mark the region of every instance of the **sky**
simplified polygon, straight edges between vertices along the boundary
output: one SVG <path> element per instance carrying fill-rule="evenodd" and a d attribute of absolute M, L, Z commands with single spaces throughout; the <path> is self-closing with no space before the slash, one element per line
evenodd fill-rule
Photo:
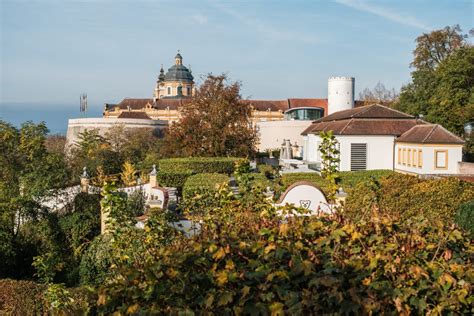
<path fill-rule="evenodd" d="M 474 26 L 474 1 L 455 0 L 437 1 L 424 0 L 374 1 L 363 0 L 305 1 L 260 0 L 230 1 L 205 0 L 155 1 L 91 0 L 87 1 L 49 0 L 38 1 L 0 0 L 0 54 L 0 119 L 21 111 L 22 119 L 29 119 L 28 115 L 38 117 L 50 110 L 79 116 L 79 94 L 88 93 L 92 113 L 99 115 L 104 103 L 115 103 L 126 97 L 151 97 L 161 64 L 167 69 L 173 64 L 176 53 L 180 49 L 184 65 L 190 65 L 197 82 L 208 73 L 225 73 L 232 79 L 242 82 L 242 97 L 256 99 L 327 98 L 327 79 L 331 76 L 352 76 L 356 78 L 356 93 L 381 81 L 388 88 L 398 89 L 410 81 L 410 65 L 416 37 L 423 33 L 458 23 L 465 32 Z"/>

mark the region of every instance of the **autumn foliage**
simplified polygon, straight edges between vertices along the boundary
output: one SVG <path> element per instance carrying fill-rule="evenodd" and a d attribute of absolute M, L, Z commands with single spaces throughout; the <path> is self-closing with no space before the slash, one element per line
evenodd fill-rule
<path fill-rule="evenodd" d="M 250 108 L 241 102 L 239 82 L 228 82 L 227 77 L 223 75 L 215 76 L 209 74 L 190 102 L 183 104 L 179 110 L 181 117 L 179 121 L 171 125 L 162 147 L 162 155 L 170 157 L 220 157 L 233 156 L 238 157 L 252 155 L 255 151 L 257 136 L 256 131 L 251 127 L 250 116 Z"/>

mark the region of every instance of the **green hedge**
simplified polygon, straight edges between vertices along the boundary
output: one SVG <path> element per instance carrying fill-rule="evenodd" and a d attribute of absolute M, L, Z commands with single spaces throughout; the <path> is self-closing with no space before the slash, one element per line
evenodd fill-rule
<path fill-rule="evenodd" d="M 160 186 L 165 187 L 174 187 L 181 191 L 188 177 L 190 177 L 193 173 L 194 172 L 188 170 L 182 171 L 161 171 L 161 170 L 157 172 L 157 181 Z"/>
<path fill-rule="evenodd" d="M 227 184 L 231 178 L 225 175 L 217 173 L 202 173 L 191 176 L 187 179 L 183 188 L 183 197 L 186 199 L 192 198 L 196 195 L 202 193 L 215 191 L 218 186 L 223 183 Z"/>
<path fill-rule="evenodd" d="M 462 204 L 474 199 L 474 184 L 470 183 L 454 178 L 448 178 L 424 180 L 419 179 L 413 176 L 394 173 L 388 177 L 380 178 L 378 191 L 374 192 L 375 185 L 368 183 L 361 183 L 351 190 L 345 204 L 345 213 L 350 217 L 356 220 L 366 219 L 371 216 L 371 205 L 372 201 L 378 201 L 379 208 L 383 215 L 396 219 L 407 220 L 415 216 L 422 215 L 431 220 L 435 219 L 443 221 L 450 224 L 454 223 L 456 212 Z"/>
<path fill-rule="evenodd" d="M 159 169 L 164 172 L 189 171 L 193 173 L 220 173 L 229 174 L 233 173 L 234 169 L 235 162 L 242 158 L 224 157 L 193 157 L 191 158 L 176 158 L 164 159 L 159 161 Z"/>
<path fill-rule="evenodd" d="M 473 237 L 474 235 L 474 200 L 472 200 L 468 202 L 461 205 L 456 215 L 455 222 L 463 229 L 470 232 Z"/>
<path fill-rule="evenodd" d="M 351 188 L 362 182 L 366 182 L 372 177 L 378 180 L 384 177 L 394 174 L 396 172 L 389 170 L 369 170 L 365 171 L 348 171 L 340 172 L 339 177 L 340 175 L 340 185 L 346 190 Z"/>
<path fill-rule="evenodd" d="M 357 184 L 366 182 L 373 177 L 378 180 L 383 177 L 388 176 L 394 174 L 394 172 L 389 170 L 370 170 L 366 171 L 347 171 L 339 173 L 340 179 L 339 186 L 343 187 L 346 191 L 356 186 Z M 328 182 L 322 178 L 319 174 L 315 173 L 286 173 L 282 175 L 281 180 L 283 189 L 287 188 L 292 184 L 299 181 L 307 181 L 312 183 L 319 187 L 323 191 L 327 190 L 328 186 Z"/>
<path fill-rule="evenodd" d="M 322 178 L 319 174 L 315 173 L 286 173 L 281 175 L 282 190 L 286 190 L 289 186 L 296 182 L 301 181 L 307 181 L 312 183 L 318 187 L 324 192 L 327 190 L 328 186 L 328 182 Z"/>

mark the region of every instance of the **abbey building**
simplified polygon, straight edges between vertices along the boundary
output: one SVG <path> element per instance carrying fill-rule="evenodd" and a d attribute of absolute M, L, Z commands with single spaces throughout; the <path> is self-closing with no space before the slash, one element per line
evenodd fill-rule
<path fill-rule="evenodd" d="M 150 119 L 171 122 L 177 121 L 179 117 L 179 107 L 190 100 L 195 92 L 195 86 L 194 77 L 190 69 L 183 65 L 183 56 L 178 52 L 174 60 L 174 64 L 165 72 L 162 66 L 155 85 L 151 98 L 126 98 L 116 104 L 105 104 L 103 116 L 109 118 Z M 328 100 L 324 99 L 308 98 L 304 99 L 298 98 L 290 98 L 281 100 L 243 100 L 251 109 L 253 123 L 269 121 L 278 121 L 286 119 L 299 120 L 313 120 L 327 115 Z"/>

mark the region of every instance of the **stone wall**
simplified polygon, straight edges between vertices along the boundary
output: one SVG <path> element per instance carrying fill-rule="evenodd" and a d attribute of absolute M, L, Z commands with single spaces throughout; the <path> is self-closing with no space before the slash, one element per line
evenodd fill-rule
<path fill-rule="evenodd" d="M 163 129 L 168 126 L 168 122 L 160 120 L 135 119 L 109 118 L 80 118 L 78 119 L 69 119 L 66 140 L 66 148 L 74 144 L 78 139 L 78 135 L 85 130 L 98 129 L 100 135 L 104 136 L 107 131 L 113 126 L 122 125 L 127 129 L 145 128 L 156 129 Z"/>

